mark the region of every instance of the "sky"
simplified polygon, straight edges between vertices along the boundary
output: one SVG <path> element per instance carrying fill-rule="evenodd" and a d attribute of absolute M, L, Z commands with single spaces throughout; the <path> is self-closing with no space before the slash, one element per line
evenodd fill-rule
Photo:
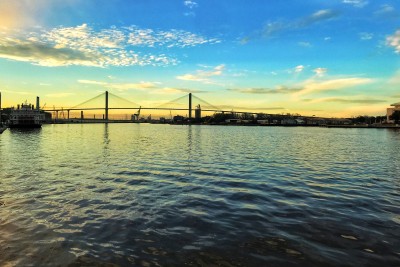
<path fill-rule="evenodd" d="M 153 107 L 191 93 L 219 108 L 270 113 L 296 113 L 309 116 L 348 117 L 363 115 L 385 115 L 387 106 L 400 100 L 400 2 L 396 0 L 267 0 L 74 0 L 0 0 L 0 89 L 3 107 L 16 105 L 26 100 L 34 104 L 37 95 L 49 107 L 73 107 L 107 90 L 114 94 L 146 107 Z"/>

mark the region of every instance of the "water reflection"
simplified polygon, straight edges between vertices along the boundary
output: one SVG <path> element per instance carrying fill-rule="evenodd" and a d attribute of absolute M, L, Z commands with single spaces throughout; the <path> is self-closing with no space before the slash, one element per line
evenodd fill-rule
<path fill-rule="evenodd" d="M 103 146 L 103 156 L 107 161 L 107 159 L 109 156 L 109 145 L 110 141 L 109 134 L 109 127 L 108 123 L 105 123 L 104 125 L 104 129 Z"/>
<path fill-rule="evenodd" d="M 257 266 L 340 266 L 344 262 L 354 266 L 399 266 L 400 232 L 392 230 L 398 228 L 400 209 L 394 204 L 400 201 L 398 178 L 400 160 L 397 156 L 400 146 L 395 132 L 364 130 L 301 128 L 184 126 L 137 124 L 99 124 L 95 125 L 58 125 L 46 126 L 36 134 L 13 132 L 1 136 L 1 156 L 0 202 L 6 205 L 0 205 L 0 265 L 16 262 L 20 265 L 42 265 L 117 264 L 124 266 L 190 265 Z"/>

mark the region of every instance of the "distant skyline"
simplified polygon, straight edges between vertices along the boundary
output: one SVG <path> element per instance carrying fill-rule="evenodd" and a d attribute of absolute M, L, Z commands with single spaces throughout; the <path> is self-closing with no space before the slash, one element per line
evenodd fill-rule
<path fill-rule="evenodd" d="M 311 116 L 346 117 L 361 115 L 384 115 L 390 104 L 400 101 L 400 7 L 399 1 L 335 0 L 286 1 L 168 0 L 127 1 L 119 0 L 0 0 L 0 88 L 4 107 L 18 104 L 25 100 L 34 103 L 37 94 L 43 103 L 58 107 L 72 107 L 107 90 L 143 106 L 155 106 L 192 92 L 216 106 L 242 107 L 270 113 L 298 113 Z"/>

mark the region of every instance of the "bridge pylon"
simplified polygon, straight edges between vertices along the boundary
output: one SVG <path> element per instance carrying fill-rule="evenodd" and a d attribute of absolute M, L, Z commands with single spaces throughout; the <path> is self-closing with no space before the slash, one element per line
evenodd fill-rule
<path fill-rule="evenodd" d="M 109 108 L 108 101 L 108 91 L 106 91 L 105 94 L 105 120 L 107 123 L 108 119 L 108 112 Z"/>
<path fill-rule="evenodd" d="M 189 119 L 191 122 L 192 116 L 192 93 L 189 93 L 189 109 L 188 107 L 189 111 Z"/>

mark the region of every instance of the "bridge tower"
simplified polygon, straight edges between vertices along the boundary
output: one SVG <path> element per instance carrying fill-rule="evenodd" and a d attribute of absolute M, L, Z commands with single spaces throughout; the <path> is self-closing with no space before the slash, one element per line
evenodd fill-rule
<path fill-rule="evenodd" d="M 189 93 L 189 121 L 191 121 L 192 117 L 192 93 Z"/>
<path fill-rule="evenodd" d="M 105 94 L 105 120 L 107 123 L 108 119 L 108 112 L 109 108 L 108 103 L 108 91 L 106 91 Z"/>
<path fill-rule="evenodd" d="M 2 118 L 1 120 L 2 112 L 1 107 L 2 109 L 1 103 L 2 99 L 1 98 L 1 91 L 0 94 L 0 125 L 1 127 Z"/>

